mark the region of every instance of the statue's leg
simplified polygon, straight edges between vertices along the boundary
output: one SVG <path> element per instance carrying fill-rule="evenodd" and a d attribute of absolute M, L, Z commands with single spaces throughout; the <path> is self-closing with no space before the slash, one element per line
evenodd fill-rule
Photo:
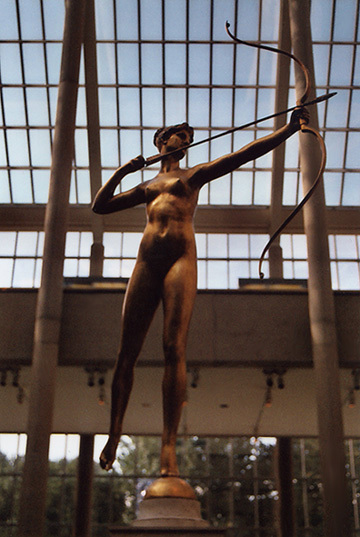
<path fill-rule="evenodd" d="M 186 365 L 185 358 L 187 335 L 196 293 L 196 260 L 182 257 L 171 268 L 164 281 L 164 291 L 163 295 L 164 309 L 164 339 L 165 369 L 163 381 L 163 412 L 164 426 L 162 438 L 161 465 L 161 476 L 175 476 L 179 475 L 175 452 L 177 432 L 186 393 Z"/>
<path fill-rule="evenodd" d="M 154 276 L 145 263 L 137 262 L 127 288 L 123 305 L 120 350 L 114 373 L 112 385 L 111 410 L 111 419 L 109 437 L 108 441 L 101 454 L 100 461 L 101 467 L 109 471 L 115 458 L 117 446 L 121 435 L 123 419 L 129 399 L 133 383 L 133 371 L 136 361 L 141 349 L 150 324 L 160 300 L 161 292 L 161 283 L 158 278 Z"/>

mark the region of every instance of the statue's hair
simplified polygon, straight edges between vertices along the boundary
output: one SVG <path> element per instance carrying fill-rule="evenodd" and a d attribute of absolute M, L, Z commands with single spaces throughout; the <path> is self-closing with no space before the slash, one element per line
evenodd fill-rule
<path fill-rule="evenodd" d="M 185 121 L 184 123 L 179 124 L 168 127 L 160 128 L 156 131 L 154 135 L 153 142 L 156 147 L 160 152 L 161 145 L 169 139 L 171 135 L 177 132 L 185 130 L 189 133 L 190 137 L 190 143 L 194 142 L 193 141 L 193 132 L 194 132 L 192 127 L 188 125 Z"/>

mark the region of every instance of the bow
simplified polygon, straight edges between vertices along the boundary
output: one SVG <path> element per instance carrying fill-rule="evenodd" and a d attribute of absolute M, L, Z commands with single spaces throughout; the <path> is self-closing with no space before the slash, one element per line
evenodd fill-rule
<path fill-rule="evenodd" d="M 301 121 L 301 131 L 310 133 L 316 136 L 320 144 L 322 155 L 320 167 L 316 178 L 312 186 L 304 197 L 291 213 L 272 235 L 263 250 L 259 260 L 259 273 L 260 279 L 264 279 L 264 274 L 261 270 L 263 260 L 272 243 L 274 242 L 283 230 L 298 213 L 309 199 L 319 183 L 325 168 L 326 160 L 326 149 L 324 141 L 319 132 L 311 127 L 308 126 L 305 121 Z M 306 86 L 304 93 L 301 98 L 297 100 L 296 107 L 306 106 L 311 87 L 309 72 L 303 62 L 290 52 L 265 45 L 261 45 L 257 43 L 248 42 L 240 39 L 233 35 L 230 31 L 230 23 L 226 21 L 226 30 L 230 38 L 237 43 L 246 45 L 261 49 L 263 49 L 285 55 L 295 61 L 299 66 L 304 74 Z"/>

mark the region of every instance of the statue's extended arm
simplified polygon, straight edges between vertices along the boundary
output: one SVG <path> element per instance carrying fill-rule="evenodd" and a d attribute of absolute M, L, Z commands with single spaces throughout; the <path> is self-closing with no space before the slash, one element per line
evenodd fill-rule
<path fill-rule="evenodd" d="M 92 205 L 92 209 L 95 213 L 102 214 L 107 214 L 129 208 L 145 202 L 145 194 L 144 183 L 141 183 L 132 189 L 114 196 L 114 191 L 119 184 L 122 178 L 131 173 L 141 169 L 144 165 L 144 159 L 142 156 L 138 156 L 116 170 L 107 182 L 99 190 L 96 195 Z"/>
<path fill-rule="evenodd" d="M 300 130 L 300 119 L 308 121 L 308 112 L 303 108 L 294 111 L 288 124 L 268 136 L 261 138 L 230 154 L 226 155 L 208 163 L 201 164 L 193 168 L 190 182 L 199 187 L 203 186 L 204 184 L 233 171 L 249 161 L 257 159 L 272 150 L 285 141 L 292 135 Z"/>

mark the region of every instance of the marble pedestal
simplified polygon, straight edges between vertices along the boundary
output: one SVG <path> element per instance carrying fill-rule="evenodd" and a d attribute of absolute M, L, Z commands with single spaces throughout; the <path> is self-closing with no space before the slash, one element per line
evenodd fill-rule
<path fill-rule="evenodd" d="M 165 537 L 169 536 L 184 537 L 225 537 L 225 530 L 210 528 L 208 522 L 201 518 L 200 505 L 192 488 L 184 481 L 178 478 L 159 478 L 147 489 L 144 500 L 140 504 L 137 518 L 131 527 L 115 527 L 109 528 L 110 534 L 115 537 Z"/>

